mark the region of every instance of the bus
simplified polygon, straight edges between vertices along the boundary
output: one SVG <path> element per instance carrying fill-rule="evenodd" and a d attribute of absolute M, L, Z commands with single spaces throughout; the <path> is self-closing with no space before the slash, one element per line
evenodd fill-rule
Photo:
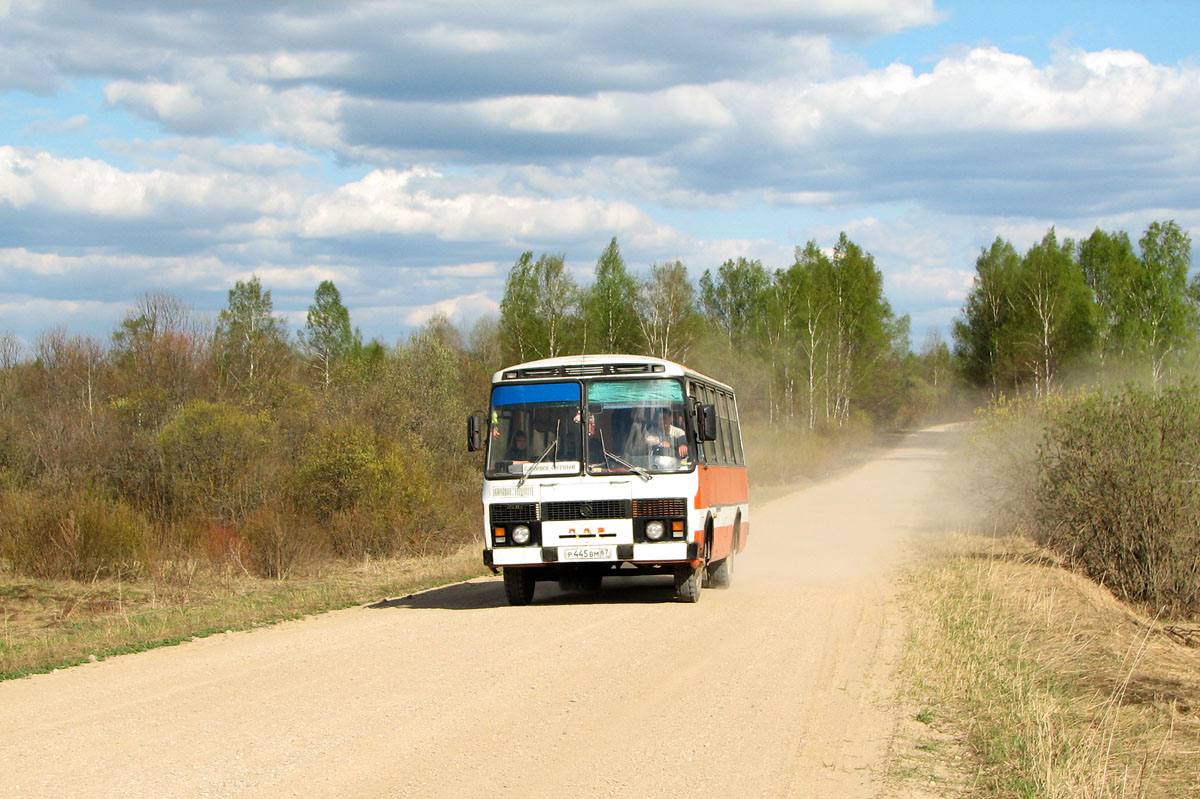
<path fill-rule="evenodd" d="M 502 572 L 507 601 L 514 606 L 531 603 L 538 581 L 557 581 L 563 586 L 597 590 L 605 577 L 655 574 L 672 576 L 677 599 L 698 602 L 703 586 L 730 587 L 736 555 L 747 547 L 749 531 L 748 479 L 735 393 L 729 386 L 671 361 L 647 357 L 611 354 L 553 358 L 514 365 L 494 373 L 488 414 L 468 417 L 468 450 L 485 451 L 483 488 L 484 562 L 494 573 Z"/>

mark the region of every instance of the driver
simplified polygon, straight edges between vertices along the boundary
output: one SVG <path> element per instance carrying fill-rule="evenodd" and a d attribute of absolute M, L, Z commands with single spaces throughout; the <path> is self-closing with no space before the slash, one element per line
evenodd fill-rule
<path fill-rule="evenodd" d="M 688 452 L 685 431 L 674 424 L 674 416 L 671 408 L 665 406 L 655 417 L 652 423 L 646 432 L 645 440 L 652 453 L 661 449 L 669 449 L 669 454 L 680 459 L 686 459 Z"/>
<path fill-rule="evenodd" d="M 504 459 L 509 461 L 518 462 L 529 461 L 527 433 L 523 430 L 516 430 L 513 435 L 505 454 Z"/>

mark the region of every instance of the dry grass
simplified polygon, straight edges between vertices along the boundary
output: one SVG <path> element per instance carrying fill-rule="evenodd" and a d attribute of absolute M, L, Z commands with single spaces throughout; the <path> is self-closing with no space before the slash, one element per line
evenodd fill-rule
<path fill-rule="evenodd" d="M 985 796 L 1052 797 L 1178 797 L 1200 796 L 1200 649 L 1186 646 L 1167 620 L 1145 618 L 1118 601 L 1106 590 L 1068 570 L 1023 539 L 961 538 L 921 567 L 913 576 L 911 639 L 905 670 L 917 716 L 937 735 L 966 750 L 967 758 L 956 769 L 967 791 Z"/>
<path fill-rule="evenodd" d="M 218 632 L 248 628 L 406 593 L 484 574 L 477 546 L 469 546 L 446 555 L 351 562 L 335 561 L 313 566 L 307 573 L 282 581 L 261 578 L 236 569 L 213 569 L 206 564 L 180 568 L 167 580 L 128 582 L 108 579 L 89 582 L 26 579 L 0 572 L 0 681 L 106 657 L 172 644 Z"/>

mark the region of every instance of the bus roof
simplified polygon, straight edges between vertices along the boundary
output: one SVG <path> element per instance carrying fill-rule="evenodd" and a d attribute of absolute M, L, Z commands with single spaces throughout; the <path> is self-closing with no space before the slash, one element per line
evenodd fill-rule
<path fill-rule="evenodd" d="M 675 376 L 687 376 L 701 380 L 733 393 L 730 386 L 672 361 L 640 355 L 612 354 L 594 354 L 561 357 L 537 360 L 511 366 L 494 373 L 493 384 L 527 380 L 577 379 L 586 377 L 652 375 Z"/>

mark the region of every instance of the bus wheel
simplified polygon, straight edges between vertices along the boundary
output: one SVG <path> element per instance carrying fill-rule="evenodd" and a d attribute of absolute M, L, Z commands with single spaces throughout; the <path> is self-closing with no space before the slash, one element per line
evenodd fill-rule
<path fill-rule="evenodd" d="M 708 583 L 711 587 L 720 588 L 730 588 L 733 580 L 736 549 L 731 549 L 728 555 L 722 560 L 709 566 L 708 575 Z"/>
<path fill-rule="evenodd" d="M 692 603 L 699 601 L 705 570 L 704 564 L 694 569 L 690 564 L 683 564 L 676 567 L 674 574 L 675 595 L 677 599 Z"/>
<path fill-rule="evenodd" d="M 535 579 L 531 569 L 523 568 L 505 567 L 503 571 L 503 579 L 506 596 L 509 604 L 515 606 L 528 605 L 533 597 L 536 585 Z"/>

